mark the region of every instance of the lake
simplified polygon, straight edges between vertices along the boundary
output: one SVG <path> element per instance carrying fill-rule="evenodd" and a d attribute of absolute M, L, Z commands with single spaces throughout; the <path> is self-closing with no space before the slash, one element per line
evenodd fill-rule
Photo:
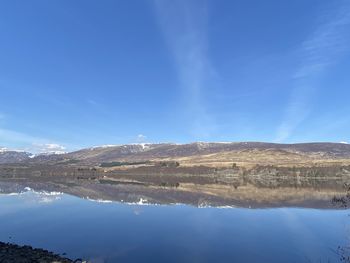
<path fill-rule="evenodd" d="M 167 205 L 152 205 L 143 200 L 133 203 L 115 202 L 82 198 L 57 192 L 35 191 L 28 188 L 18 193 L 0 194 L 0 241 L 43 248 L 61 254 L 66 253 L 66 257 L 87 259 L 93 262 L 285 262 L 341 262 L 338 247 L 349 245 L 350 227 L 349 210 L 341 209 L 283 208 L 259 208 L 255 209 L 227 207 L 200 207 L 179 204 Z"/>

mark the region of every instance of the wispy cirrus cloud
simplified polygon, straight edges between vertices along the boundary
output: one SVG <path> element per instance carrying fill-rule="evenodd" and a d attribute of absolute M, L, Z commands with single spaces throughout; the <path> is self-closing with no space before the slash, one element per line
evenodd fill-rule
<path fill-rule="evenodd" d="M 347 33 L 350 29 L 350 1 L 339 1 L 334 9 L 327 12 L 323 18 L 324 22 L 316 28 L 309 38 L 304 41 L 297 53 L 301 57 L 301 62 L 299 67 L 293 75 L 294 86 L 291 92 L 289 102 L 287 105 L 284 119 L 278 128 L 277 132 L 276 141 L 282 142 L 288 139 L 299 125 L 307 118 L 311 110 L 311 99 L 316 93 L 318 87 L 314 83 L 320 75 L 326 71 L 330 66 L 335 64 L 343 53 L 349 51 L 349 47 L 350 39 Z"/>
<path fill-rule="evenodd" d="M 1 141 L 6 142 L 11 142 L 26 143 L 39 142 L 43 142 L 44 140 L 40 138 L 29 135 L 24 133 L 18 132 L 13 130 L 5 129 L 0 128 L 0 135 Z"/>
<path fill-rule="evenodd" d="M 208 88 L 208 81 L 216 74 L 210 62 L 208 54 L 208 39 L 207 35 L 208 9 L 205 1 L 188 0 L 170 1 L 155 0 L 154 3 L 158 20 L 166 41 L 171 51 L 174 58 L 184 101 L 185 101 L 185 109 L 188 121 L 192 123 L 192 129 L 193 135 L 200 137 L 208 137 L 215 127 L 215 121 L 209 113 L 204 101 L 203 95 Z"/>

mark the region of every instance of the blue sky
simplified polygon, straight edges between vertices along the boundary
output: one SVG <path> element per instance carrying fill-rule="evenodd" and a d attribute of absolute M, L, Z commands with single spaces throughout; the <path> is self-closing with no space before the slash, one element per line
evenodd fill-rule
<path fill-rule="evenodd" d="M 0 2 L 0 147 L 29 150 L 35 152 L 51 149 L 68 151 L 93 145 L 144 142 L 241 141 L 298 142 L 313 141 L 350 141 L 350 2 L 345 0 L 299 0 L 291 1 L 269 0 L 218 0 L 176 0 L 100 1 L 80 0 L 24 1 L 10 0 Z"/>

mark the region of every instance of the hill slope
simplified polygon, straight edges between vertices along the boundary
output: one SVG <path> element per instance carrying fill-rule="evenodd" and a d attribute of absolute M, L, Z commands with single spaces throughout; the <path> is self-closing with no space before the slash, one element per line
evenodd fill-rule
<path fill-rule="evenodd" d="M 207 165 L 211 166 L 232 165 L 232 163 L 247 164 L 296 164 L 334 162 L 350 162 L 350 145 L 338 143 L 310 143 L 288 144 L 282 144 L 255 142 L 221 143 L 211 143 L 197 142 L 188 144 L 173 144 L 169 143 L 153 144 L 134 144 L 115 146 L 104 146 L 85 149 L 65 154 L 44 156 L 38 156 L 30 160 L 26 159 L 23 161 L 33 163 L 58 164 L 67 164 L 98 165 L 102 163 L 117 162 L 142 162 L 177 161 L 184 165 Z"/>
<path fill-rule="evenodd" d="M 30 159 L 31 154 L 26 152 L 12 151 L 0 149 L 0 164 L 11 163 L 16 163 L 20 162 L 27 161 Z"/>

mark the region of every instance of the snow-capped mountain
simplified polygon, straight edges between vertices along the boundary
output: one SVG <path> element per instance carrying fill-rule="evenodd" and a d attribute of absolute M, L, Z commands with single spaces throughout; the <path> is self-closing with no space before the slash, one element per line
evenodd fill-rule
<path fill-rule="evenodd" d="M 15 163 L 24 161 L 28 159 L 29 159 L 32 154 L 24 151 L 15 150 L 11 150 L 6 148 L 0 147 L 0 164 L 9 163 Z"/>

